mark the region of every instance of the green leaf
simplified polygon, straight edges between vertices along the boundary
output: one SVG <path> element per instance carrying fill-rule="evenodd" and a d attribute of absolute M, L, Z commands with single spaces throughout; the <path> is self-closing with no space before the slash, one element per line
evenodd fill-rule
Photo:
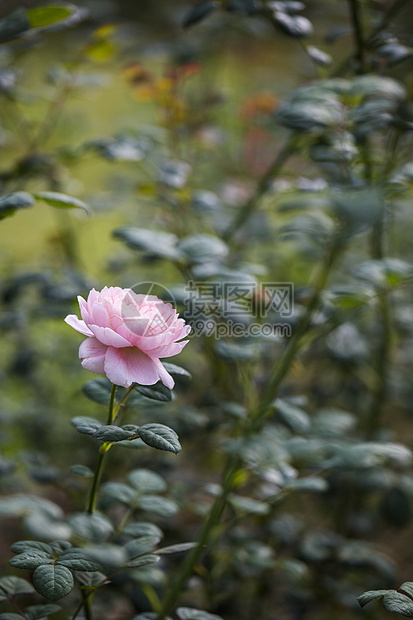
<path fill-rule="evenodd" d="M 50 546 L 53 550 L 53 553 L 57 556 L 62 555 L 60 554 L 66 553 L 73 550 L 72 544 L 66 540 L 56 540 L 50 542 Z"/>
<path fill-rule="evenodd" d="M 153 423 L 151 424 L 146 424 L 140 427 L 139 428 L 139 435 L 143 442 L 153 448 L 161 450 L 173 452 L 175 454 L 179 453 L 182 449 L 181 445 L 180 445 L 178 436 L 174 430 L 167 426 L 160 424 Z"/>
<path fill-rule="evenodd" d="M 219 7 L 219 3 L 215 0 L 205 0 L 205 1 L 195 5 L 190 9 L 184 17 L 182 24 L 183 28 L 188 28 L 200 22 L 213 12 L 217 8 Z"/>
<path fill-rule="evenodd" d="M 227 256 L 229 249 L 226 243 L 217 237 L 206 234 L 196 234 L 185 238 L 178 243 L 178 248 L 183 257 L 190 263 L 202 263 L 209 259 L 219 259 Z"/>
<path fill-rule="evenodd" d="M 129 505 L 135 501 L 136 497 L 136 491 L 127 485 L 123 483 L 113 482 L 108 482 L 102 485 L 101 490 L 102 496 L 110 498 Z"/>
<path fill-rule="evenodd" d="M 328 490 L 328 483 L 324 478 L 308 477 L 294 480 L 286 485 L 284 489 L 292 491 L 305 492 L 324 492 Z"/>
<path fill-rule="evenodd" d="M 21 620 L 22 616 L 19 614 L 7 612 L 8 613 L 4 613 L 0 614 L 0 620 Z"/>
<path fill-rule="evenodd" d="M 274 14 L 274 21 L 275 23 L 283 33 L 295 38 L 304 38 L 310 36 L 313 32 L 313 28 L 311 22 L 306 18 L 302 16 L 290 15 L 281 11 L 276 11 Z"/>
<path fill-rule="evenodd" d="M 158 181 L 162 184 L 174 189 L 182 189 L 186 184 L 192 167 L 186 162 L 174 160 L 169 160 L 161 163 L 158 174 Z"/>
<path fill-rule="evenodd" d="M 46 565 L 37 567 L 33 574 L 33 583 L 37 592 L 49 600 L 53 601 L 58 600 L 70 593 L 74 586 L 74 579 L 72 574 L 69 569 L 63 566 L 55 565 Z"/>
<path fill-rule="evenodd" d="M 107 406 L 109 405 L 110 397 L 112 388 L 112 384 L 105 378 L 100 378 L 102 379 L 97 379 L 88 381 L 82 388 L 83 392 L 88 398 L 94 402 Z"/>
<path fill-rule="evenodd" d="M 41 551 L 47 554 L 53 555 L 53 551 L 52 547 L 48 544 L 40 541 L 24 540 L 25 541 L 19 541 L 15 543 L 11 546 L 11 551 L 19 554 L 23 553 L 27 551 Z"/>
<path fill-rule="evenodd" d="M 32 584 L 26 580 L 22 578 L 14 576 L 5 576 L 0 579 L 0 594 L 4 593 L 6 595 L 14 595 L 32 593 L 34 590 Z M 5 599 L 0 595 L 0 601 Z"/>
<path fill-rule="evenodd" d="M 140 536 L 149 536 L 147 535 L 158 537 L 160 541 L 163 537 L 163 533 L 161 529 L 156 525 L 152 523 L 146 522 L 130 522 L 124 529 L 122 533 L 136 538 Z"/>
<path fill-rule="evenodd" d="M 72 570 L 90 572 L 95 572 L 100 570 L 101 566 L 97 563 L 85 558 L 84 556 L 79 555 L 79 557 L 69 557 L 60 558 L 56 563 L 57 565 L 61 565 L 66 567 Z"/>
<path fill-rule="evenodd" d="M 26 10 L 22 9 L 19 9 L 9 14 L 6 18 L 0 20 L 0 43 L 14 39 L 18 37 L 29 30 L 30 26 Z"/>
<path fill-rule="evenodd" d="M 176 611 L 176 613 L 181 620 L 223 620 L 221 616 L 204 611 L 192 608 L 186 607 L 179 607 Z"/>
<path fill-rule="evenodd" d="M 23 519 L 24 526 L 29 532 L 33 536 L 37 538 L 42 538 L 48 540 L 69 538 L 71 534 L 71 530 L 65 521 L 63 521 L 63 514 L 61 518 L 56 518 L 41 510 L 33 510 Z"/>
<path fill-rule="evenodd" d="M 324 67 L 328 66 L 332 63 L 332 59 L 330 55 L 322 50 L 314 46 L 310 45 L 305 48 L 307 52 L 315 64 Z"/>
<path fill-rule="evenodd" d="M 385 206 L 382 193 L 379 187 L 371 187 L 367 187 L 335 192 L 332 197 L 334 207 L 339 216 L 346 222 L 348 228 L 353 229 L 356 233 L 360 226 L 370 226 L 375 224 L 382 216 Z"/>
<path fill-rule="evenodd" d="M 86 144 L 86 148 L 91 148 L 99 152 L 106 160 L 115 161 L 138 162 L 144 160 L 148 147 L 148 143 L 143 139 L 136 138 L 132 136 L 119 135 L 112 138 L 93 140 Z M 101 41 L 88 50 L 88 56 L 93 51 L 93 56 L 96 60 L 96 51 L 99 55 L 113 52 L 112 44 Z"/>
<path fill-rule="evenodd" d="M 106 575 L 100 572 L 76 572 L 75 575 L 76 580 L 82 585 L 89 587 L 93 587 L 102 584 L 106 579 Z"/>
<path fill-rule="evenodd" d="M 146 554 L 128 561 L 125 565 L 125 567 L 132 568 L 139 568 L 153 564 L 154 564 L 160 561 L 160 557 L 158 555 L 150 554 Z"/>
<path fill-rule="evenodd" d="M 123 441 L 118 442 L 114 445 L 134 449 L 140 449 L 147 448 L 146 444 L 139 438 L 135 439 L 129 440 L 128 439 Z"/>
<path fill-rule="evenodd" d="M 21 191 L 22 192 L 17 192 L 11 193 L 0 198 L 0 219 L 7 217 L 11 215 L 18 209 L 26 208 L 31 207 L 34 203 L 34 199 L 29 193 Z"/>
<path fill-rule="evenodd" d="M 92 560 L 111 570 L 111 571 L 124 565 L 124 563 L 128 560 L 126 552 L 122 546 L 110 543 L 100 543 L 95 545 L 88 545 L 85 549 L 86 555 Z"/>
<path fill-rule="evenodd" d="M 189 378 L 193 378 L 192 377 L 191 373 L 182 367 L 171 363 L 166 362 L 162 362 L 166 370 L 171 374 L 177 376 L 185 376 Z"/>
<path fill-rule="evenodd" d="M 98 440 L 108 442 L 116 442 L 125 440 L 134 436 L 137 433 L 133 431 L 128 431 L 117 426 L 113 425 L 104 425 L 97 430 L 93 433 L 93 437 Z"/>
<path fill-rule="evenodd" d="M 406 617 L 413 618 L 413 600 L 409 597 L 399 592 L 393 591 L 389 591 L 383 598 L 383 606 L 386 611 L 391 612 L 395 612 Z"/>
<path fill-rule="evenodd" d="M 357 76 L 352 79 L 349 94 L 354 96 L 361 95 L 364 97 L 380 97 L 397 101 L 405 100 L 406 94 L 406 90 L 404 85 L 400 82 L 392 78 L 373 74 L 367 75 Z"/>
<path fill-rule="evenodd" d="M 359 278 L 368 282 L 378 288 L 387 287 L 394 287 L 400 285 L 404 279 L 412 277 L 412 268 L 410 264 L 402 260 L 391 258 L 387 258 L 382 260 L 372 260 L 361 263 L 354 272 L 355 277 Z"/>
<path fill-rule="evenodd" d="M 185 552 L 192 549 L 196 547 L 198 543 L 196 542 L 190 542 L 186 543 L 175 544 L 155 550 L 158 555 L 168 555 L 178 553 Z"/>
<path fill-rule="evenodd" d="M 166 518 L 170 517 L 174 515 L 178 512 L 178 507 L 174 501 L 155 495 L 143 495 L 139 500 L 138 504 L 141 509 L 158 515 Z"/>
<path fill-rule="evenodd" d="M 373 600 L 381 598 L 386 594 L 390 592 L 389 590 L 373 590 L 371 591 L 367 591 L 365 592 L 361 595 L 357 599 L 360 606 L 363 607 L 367 604 Z M 393 590 L 392 592 L 397 592 Z"/>
<path fill-rule="evenodd" d="M 71 466 L 70 471 L 74 474 L 83 477 L 91 478 L 94 476 L 94 472 L 88 467 L 80 464 L 76 464 L 76 465 Z"/>
<path fill-rule="evenodd" d="M 40 605 L 33 605 L 25 608 L 24 612 L 27 617 L 31 620 L 42 620 L 46 617 L 61 610 L 63 608 L 59 605 L 51 604 L 44 604 Z"/>
<path fill-rule="evenodd" d="M 58 192 L 53 192 L 43 191 L 34 193 L 35 198 L 43 201 L 52 206 L 60 208 L 80 208 L 89 213 L 89 207 L 82 201 L 74 197 Z"/>
<path fill-rule="evenodd" d="M 165 386 L 160 382 L 159 382 L 153 386 L 143 386 L 137 385 L 135 389 L 141 394 L 147 398 L 158 401 L 165 402 L 170 402 L 173 398 L 171 390 Z"/>
<path fill-rule="evenodd" d="M 400 586 L 399 591 L 401 591 L 409 596 L 413 599 L 413 582 L 405 582 Z"/>
<path fill-rule="evenodd" d="M 166 491 L 167 487 L 166 483 L 162 477 L 156 473 L 146 469 L 140 468 L 132 471 L 127 474 L 127 479 L 134 488 L 141 493 L 161 493 Z"/>
<path fill-rule="evenodd" d="M 307 413 L 300 408 L 283 399 L 277 398 L 274 404 L 276 410 L 279 417 L 285 425 L 286 425 L 293 431 L 297 433 L 304 433 L 308 432 L 311 426 L 310 418 Z"/>
<path fill-rule="evenodd" d="M 110 535 L 113 531 L 113 526 L 109 519 L 103 515 L 95 512 L 94 514 L 81 513 L 77 513 L 69 516 L 67 520 L 74 533 L 81 538 L 97 543 L 102 541 Z"/>
<path fill-rule="evenodd" d="M 176 247 L 178 239 L 174 234 L 158 231 L 129 227 L 123 227 L 114 231 L 113 235 L 125 243 L 130 249 L 135 250 L 145 251 L 150 253 L 157 257 L 162 258 L 174 260 L 180 260 L 180 254 Z"/>
<path fill-rule="evenodd" d="M 251 514 L 264 515 L 270 513 L 270 506 L 264 502 L 260 501 L 247 497 L 236 495 L 232 495 L 230 499 L 230 504 L 236 508 Z"/>
<path fill-rule="evenodd" d="M 15 568 L 28 569 L 32 570 L 42 565 L 49 564 L 53 561 L 53 557 L 49 554 L 39 551 L 29 551 L 20 554 L 14 557 L 9 560 L 9 564 Z"/>
<path fill-rule="evenodd" d="M 69 6 L 59 5 L 50 5 L 46 6 L 42 6 L 33 8 L 27 10 L 27 15 L 29 22 L 31 28 L 44 28 L 66 20 L 72 16 L 74 7 L 70 8 Z"/>
<path fill-rule="evenodd" d="M 129 559 L 134 559 L 151 552 L 158 543 L 160 539 L 156 536 L 143 536 L 129 542 L 124 545 L 125 550 Z"/>
<path fill-rule="evenodd" d="M 77 416 L 71 420 L 71 423 L 80 433 L 93 435 L 99 428 L 103 426 L 102 422 L 94 418 L 85 416 Z"/>

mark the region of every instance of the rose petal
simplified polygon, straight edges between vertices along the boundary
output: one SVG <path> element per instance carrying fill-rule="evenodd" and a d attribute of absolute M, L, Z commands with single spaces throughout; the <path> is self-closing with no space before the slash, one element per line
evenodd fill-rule
<path fill-rule="evenodd" d="M 173 343 L 163 346 L 162 345 L 153 349 L 145 348 L 141 341 L 139 345 L 140 349 L 145 351 L 150 357 L 154 358 L 158 358 L 171 357 L 180 353 L 189 340 L 178 342 Z"/>
<path fill-rule="evenodd" d="M 93 335 L 92 331 L 88 328 L 84 321 L 79 319 L 76 315 L 68 315 L 64 320 L 66 323 L 77 331 L 87 336 L 93 336 Z"/>
<path fill-rule="evenodd" d="M 99 299 L 100 295 L 102 294 L 104 289 L 100 292 L 96 291 L 93 287 L 89 293 L 86 304 L 87 303 L 90 308 L 92 304 Z"/>
<path fill-rule="evenodd" d="M 83 367 L 97 374 L 104 374 L 104 365 L 105 357 L 108 347 L 99 342 L 97 339 L 92 336 L 82 342 L 79 348 L 79 358 L 81 359 L 81 363 Z"/>
<path fill-rule="evenodd" d="M 78 295 L 77 299 L 79 304 L 81 317 L 86 324 L 87 325 L 91 322 L 91 318 L 90 315 L 88 302 L 82 297 Z"/>
<path fill-rule="evenodd" d="M 99 302 L 95 302 L 92 306 L 90 311 L 90 315 L 91 319 L 90 323 L 102 327 L 111 327 L 110 322 L 109 314 L 107 310 L 103 304 Z"/>
<path fill-rule="evenodd" d="M 159 377 L 163 384 L 170 389 L 174 388 L 175 382 L 173 378 L 167 371 L 160 360 L 158 359 L 152 359 L 155 364 L 157 368 L 159 375 Z"/>
<path fill-rule="evenodd" d="M 133 383 L 138 383 L 142 385 L 154 385 L 160 378 L 157 365 L 152 359 L 138 349 L 130 347 L 122 349 L 109 347 L 105 357 L 105 361 L 104 370 L 109 380 L 114 384 L 119 386 L 128 387 Z"/>
<path fill-rule="evenodd" d="M 89 327 L 92 333 L 101 343 L 112 347 L 119 348 L 130 347 L 131 343 L 120 335 L 114 331 L 110 328 L 105 327 L 101 327 L 97 325 L 91 324 Z"/>

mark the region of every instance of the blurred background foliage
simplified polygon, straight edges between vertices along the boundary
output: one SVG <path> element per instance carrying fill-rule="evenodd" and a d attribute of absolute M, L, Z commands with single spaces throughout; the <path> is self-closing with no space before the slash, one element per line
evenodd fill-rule
<path fill-rule="evenodd" d="M 167 289 L 186 318 L 183 287 L 187 281 L 294 282 L 293 347 L 278 338 L 193 338 L 178 360 L 193 376 L 177 375 L 174 396 L 134 399 L 127 423 L 163 422 L 178 431 L 184 451 L 177 456 L 122 445 L 113 450 L 105 481 L 124 483 L 126 475 L 137 468 L 148 468 L 166 478 L 171 503 L 139 504 L 135 517 L 163 529 L 167 545 L 195 540 L 203 516 L 224 488 L 226 503 L 203 558 L 197 562 L 180 602 L 231 618 L 310 620 L 387 617 L 376 602 L 360 610 L 356 598 L 365 590 L 393 588 L 413 578 L 411 547 L 413 482 L 411 465 L 412 419 L 412 178 L 412 2 L 253 2 L 121 2 L 79 1 L 68 26 L 11 37 L 0 47 L 0 186 L 2 302 L 0 380 L 2 527 L 1 550 L 2 574 L 9 572 L 10 546 L 18 537 L 41 540 L 82 538 L 82 528 L 71 514 L 82 510 L 88 471 L 69 469 L 74 463 L 94 468 L 97 441 L 75 432 L 69 421 L 77 415 L 104 419 L 105 384 L 84 382 L 95 379 L 78 364 L 78 340 L 62 319 L 76 310 L 75 298 L 92 288 L 154 282 Z M 165 576 L 178 574 L 183 555 L 162 558 L 163 573 L 151 567 L 120 572 L 97 607 L 107 618 L 120 619 L 153 609 L 165 589 Z M 125 516 L 125 488 L 104 486 L 100 508 L 117 524 Z M 42 4 L 7 0 L 0 4 L 2 18 L 18 8 Z M 15 493 L 48 499 L 58 508 L 25 499 L 13 504 L 8 498 Z M 228 457 L 236 466 L 230 481 L 220 476 Z M 118 544 L 110 532 L 91 542 Z"/>

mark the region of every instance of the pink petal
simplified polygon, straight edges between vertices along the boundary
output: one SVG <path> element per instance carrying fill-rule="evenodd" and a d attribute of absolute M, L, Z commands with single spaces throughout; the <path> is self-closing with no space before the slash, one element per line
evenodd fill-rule
<path fill-rule="evenodd" d="M 81 343 L 79 350 L 79 358 L 81 359 L 81 363 L 83 367 L 97 374 L 104 374 L 104 365 L 105 357 L 108 347 L 99 342 L 96 338 L 90 337 Z"/>
<path fill-rule="evenodd" d="M 101 343 L 111 347 L 119 348 L 130 347 L 131 343 L 123 337 L 114 331 L 110 328 L 101 327 L 97 325 L 92 324 L 89 326 L 92 333 Z"/>
<path fill-rule="evenodd" d="M 90 323 L 103 327 L 110 327 L 110 321 L 109 314 L 106 308 L 101 302 L 96 302 L 92 305 L 90 313 L 91 319 Z"/>
<path fill-rule="evenodd" d="M 87 300 L 87 302 L 86 302 L 89 307 L 96 301 L 98 300 L 101 293 L 97 291 L 93 288 L 89 293 Z"/>
<path fill-rule="evenodd" d="M 147 353 L 152 356 L 152 350 L 163 347 L 168 346 L 170 342 L 174 340 L 173 334 L 167 332 L 163 332 L 155 335 L 149 335 L 143 336 L 139 342 L 139 348 Z M 156 357 L 160 357 L 157 354 Z"/>
<path fill-rule="evenodd" d="M 85 301 L 83 297 L 79 296 L 77 298 L 79 304 L 81 316 L 83 320 L 88 325 L 91 321 L 88 302 Z"/>
<path fill-rule="evenodd" d="M 109 380 L 114 384 L 119 386 L 128 387 L 133 383 L 138 383 L 142 385 L 154 385 L 160 378 L 157 365 L 152 359 L 138 349 L 130 347 L 122 349 L 109 347 L 107 351 L 105 359 L 104 370 Z"/>
<path fill-rule="evenodd" d="M 172 377 L 167 371 L 159 359 L 155 359 L 153 360 L 156 365 L 157 369 L 158 369 L 159 377 L 163 384 L 170 389 L 174 388 L 175 383 L 174 379 Z"/>
<path fill-rule="evenodd" d="M 142 345 L 142 341 L 138 346 L 147 353 L 150 357 L 154 358 L 158 358 L 171 357 L 180 353 L 189 340 L 173 343 L 163 346 L 162 345 L 153 349 L 145 349 Z"/>
<path fill-rule="evenodd" d="M 68 315 L 64 320 L 66 323 L 77 331 L 87 336 L 93 336 L 93 335 L 92 331 L 88 328 L 83 320 L 79 320 L 79 318 L 75 315 Z"/>

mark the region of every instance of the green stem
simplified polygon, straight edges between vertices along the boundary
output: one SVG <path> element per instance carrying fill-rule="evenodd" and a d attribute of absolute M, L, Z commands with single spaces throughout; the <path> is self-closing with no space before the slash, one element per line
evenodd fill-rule
<path fill-rule="evenodd" d="M 86 620 L 92 620 L 92 599 L 91 595 L 92 593 L 91 591 L 87 593 L 86 594 L 84 590 L 82 590 L 82 596 L 85 613 Z"/>
<path fill-rule="evenodd" d="M 362 23 L 361 8 L 359 0 L 349 0 L 350 6 L 351 16 L 353 24 L 354 36 L 356 49 L 355 56 L 358 62 L 357 73 L 365 74 L 365 46 Z"/>
<path fill-rule="evenodd" d="M 294 153 L 297 147 L 297 140 L 295 136 L 291 136 L 281 149 L 272 163 L 259 182 L 254 193 L 244 205 L 240 209 L 236 217 L 223 234 L 223 238 L 226 242 L 230 241 L 236 232 L 244 225 L 254 212 L 260 200 L 268 191 L 270 185 L 270 181 L 277 177 L 288 158 Z"/>
<path fill-rule="evenodd" d="M 133 383 L 127 390 L 123 396 L 113 408 L 112 421 L 112 422 L 116 422 L 117 419 L 120 413 L 121 408 L 125 403 L 131 393 L 134 389 L 137 383 Z"/>
<path fill-rule="evenodd" d="M 106 459 L 107 454 L 112 444 L 104 442 L 101 446 L 99 450 L 99 454 L 98 461 L 96 467 L 91 489 L 87 509 L 87 511 L 90 515 L 94 513 L 96 509 L 98 491 L 103 471 L 103 467 Z"/>
<path fill-rule="evenodd" d="M 106 456 L 112 444 L 107 442 L 103 442 L 99 450 L 99 454 L 91 489 L 87 507 L 87 511 L 89 514 L 93 514 L 96 508 L 98 491 L 101 478 L 103 472 L 103 468 Z M 112 425 L 114 418 L 114 406 L 117 386 L 113 385 L 112 387 L 109 404 L 108 412 L 107 425 Z"/>
<path fill-rule="evenodd" d="M 113 422 L 115 415 L 115 400 L 117 387 L 116 385 L 112 385 L 109 404 L 108 413 L 107 425 L 111 425 Z"/>
<path fill-rule="evenodd" d="M 380 340 L 375 355 L 374 365 L 375 375 L 376 375 L 372 392 L 372 399 L 367 412 L 365 423 L 367 436 L 371 437 L 380 425 L 382 411 L 386 400 L 388 383 L 388 371 L 391 343 L 391 311 L 389 295 L 387 290 L 383 289 L 381 294 L 378 298 L 378 304 L 379 336 Z M 381 217 L 372 230 L 371 247 L 371 255 L 373 260 L 383 260 L 385 256 L 384 241 L 384 228 L 383 217 Z"/>

